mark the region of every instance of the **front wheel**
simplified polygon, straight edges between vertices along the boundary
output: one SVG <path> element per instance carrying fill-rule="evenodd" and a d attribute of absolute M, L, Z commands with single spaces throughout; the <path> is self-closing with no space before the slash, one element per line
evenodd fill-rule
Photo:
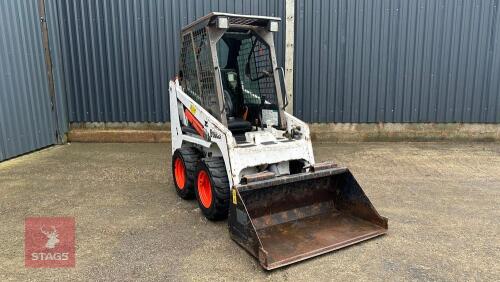
<path fill-rule="evenodd" d="M 229 183 L 224 162 L 222 158 L 206 158 L 198 163 L 196 175 L 195 188 L 196 196 L 201 210 L 205 217 L 210 220 L 219 220 L 227 218 L 229 205 L 229 196 L 230 190 Z"/>

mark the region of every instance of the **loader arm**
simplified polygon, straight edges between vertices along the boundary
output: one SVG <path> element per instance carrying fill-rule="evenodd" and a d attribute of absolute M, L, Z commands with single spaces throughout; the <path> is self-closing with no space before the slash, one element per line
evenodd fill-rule
<path fill-rule="evenodd" d="M 171 121 L 172 147 L 172 153 L 178 148 L 195 145 L 204 148 L 203 150 L 210 153 L 214 156 L 221 156 L 227 165 L 226 168 L 228 175 L 231 175 L 231 166 L 230 155 L 228 149 L 229 146 L 234 146 L 235 142 L 231 132 L 214 117 L 211 115 L 196 102 L 186 94 L 183 91 L 179 84 L 178 80 L 170 81 L 170 109 L 172 118 Z M 181 120 L 184 120 L 184 124 L 188 124 L 187 117 L 185 117 L 184 110 L 188 110 L 195 119 L 203 126 L 204 136 L 183 133 Z M 231 187 L 234 182 L 233 178 L 229 177 Z"/>

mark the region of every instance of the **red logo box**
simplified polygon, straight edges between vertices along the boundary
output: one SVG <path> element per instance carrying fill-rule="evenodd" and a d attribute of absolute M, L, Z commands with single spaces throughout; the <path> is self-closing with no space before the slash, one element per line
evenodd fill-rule
<path fill-rule="evenodd" d="M 35 268 L 50 268 L 75 267 L 75 222 L 74 218 L 66 217 L 31 217 L 25 219 L 25 266 Z"/>

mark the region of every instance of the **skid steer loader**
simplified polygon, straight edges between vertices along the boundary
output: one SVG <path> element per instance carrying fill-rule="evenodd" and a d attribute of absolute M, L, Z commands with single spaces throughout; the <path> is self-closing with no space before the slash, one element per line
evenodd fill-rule
<path fill-rule="evenodd" d="M 388 226 L 387 219 L 379 215 L 349 170 L 331 163 L 315 163 L 308 126 L 303 122 L 284 111 L 287 101 L 283 85 L 284 73 L 277 65 L 273 35 L 279 28 L 280 18 L 219 13 L 210 13 L 183 28 L 181 32 L 181 53 L 178 76 L 169 84 L 172 143 L 172 170 L 176 192 L 182 199 L 196 198 L 203 215 L 210 220 L 227 219 L 232 239 L 257 258 L 265 269 L 273 269 L 353 244 L 386 233 Z"/>

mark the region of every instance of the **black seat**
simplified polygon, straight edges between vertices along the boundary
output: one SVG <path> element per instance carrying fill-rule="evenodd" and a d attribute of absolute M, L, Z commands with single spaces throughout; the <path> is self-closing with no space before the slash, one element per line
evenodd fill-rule
<path fill-rule="evenodd" d="M 243 104 L 242 97 L 239 96 L 238 93 L 234 93 L 234 89 L 231 89 L 227 80 L 227 72 L 236 72 L 231 69 L 223 69 L 222 72 L 224 91 L 224 101 L 227 119 L 228 128 L 231 132 L 235 134 L 247 132 L 252 130 L 252 126 L 250 122 L 245 120 L 241 117 L 243 109 Z"/>
<path fill-rule="evenodd" d="M 252 130 L 252 126 L 250 122 L 239 118 L 230 117 L 229 119 L 228 117 L 228 129 L 233 133 L 244 133 Z"/>
<path fill-rule="evenodd" d="M 239 117 L 236 117 L 237 111 L 237 106 L 235 97 L 228 92 L 230 91 L 224 90 L 224 96 L 228 128 L 232 133 L 243 133 L 252 130 L 252 126 L 250 122 L 243 119 Z"/>

